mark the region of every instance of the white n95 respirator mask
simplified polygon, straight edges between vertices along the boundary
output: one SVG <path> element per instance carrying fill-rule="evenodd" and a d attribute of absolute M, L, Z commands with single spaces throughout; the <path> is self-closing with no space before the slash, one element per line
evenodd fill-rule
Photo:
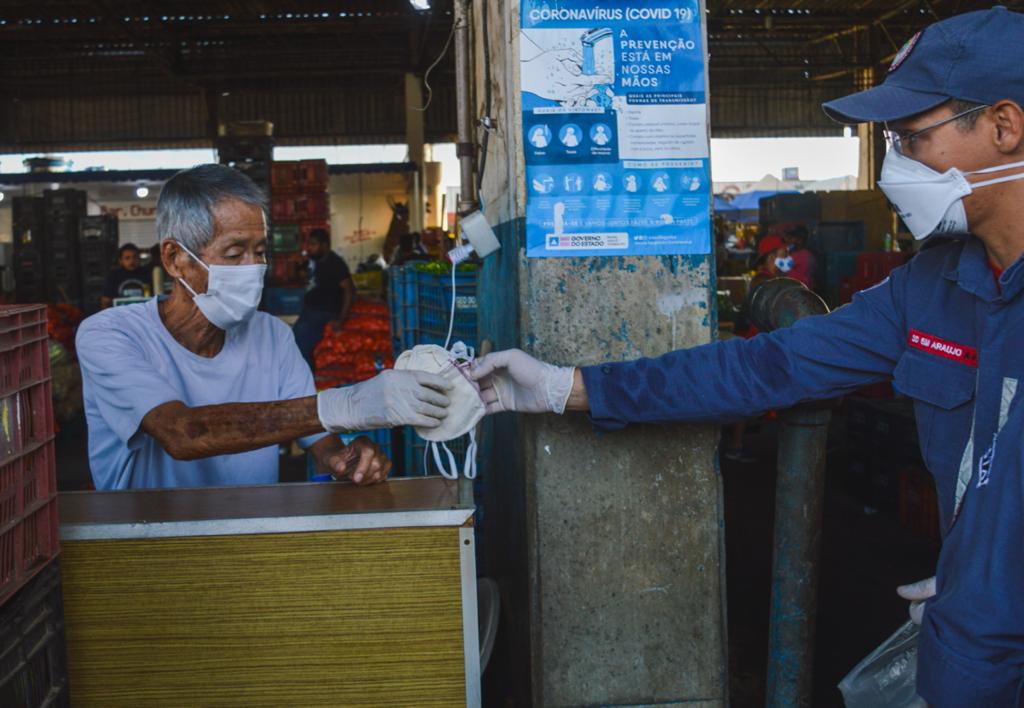
<path fill-rule="evenodd" d="M 476 478 L 476 445 L 475 428 L 486 412 L 486 407 L 481 397 L 478 384 L 470 378 L 469 372 L 474 353 L 461 342 L 456 342 L 450 351 L 438 345 L 418 345 L 402 353 L 395 362 L 395 370 L 422 371 L 442 376 L 453 386 L 448 394 L 450 401 L 447 414 L 440 426 L 433 428 L 415 427 L 416 434 L 428 442 L 435 462 L 443 475 L 450 479 L 458 478 L 458 471 L 453 454 L 444 443 L 469 434 L 470 441 L 463 467 L 463 472 L 467 478 Z M 441 458 L 442 449 L 446 454 L 450 467 L 446 467 Z"/>
<path fill-rule="evenodd" d="M 208 271 L 207 292 L 198 295 L 182 277 L 178 279 L 193 297 L 195 304 L 210 323 L 223 330 L 229 330 L 249 320 L 256 311 L 260 303 L 267 264 L 243 265 L 207 265 L 179 241 L 179 246 Z"/>
<path fill-rule="evenodd" d="M 915 238 L 920 240 L 932 235 L 961 235 L 970 233 L 963 199 L 977 188 L 1024 178 L 1024 173 L 969 183 L 965 175 L 990 174 L 1024 166 L 1024 161 L 973 171 L 963 172 L 954 167 L 941 174 L 926 165 L 891 149 L 885 156 L 878 185 Z"/>

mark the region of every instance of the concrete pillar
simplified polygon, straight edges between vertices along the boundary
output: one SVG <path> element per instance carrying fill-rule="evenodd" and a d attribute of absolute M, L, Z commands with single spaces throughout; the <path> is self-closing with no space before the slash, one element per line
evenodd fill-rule
<path fill-rule="evenodd" d="M 482 471 L 487 506 L 483 541 L 485 573 L 499 580 L 504 607 L 498 647 L 484 680 L 516 705 L 576 706 L 657 704 L 718 707 L 727 703 L 723 538 L 720 483 L 715 454 L 717 429 L 707 426 L 633 426 L 619 433 L 598 436 L 584 414 L 563 416 L 499 416 L 488 419 L 484 433 Z M 519 5 L 516 0 L 483 0 L 474 4 L 476 98 L 482 102 L 484 81 L 491 83 L 491 105 L 477 104 L 477 116 L 489 115 L 494 123 L 481 195 L 504 248 L 484 262 L 479 291 L 481 337 L 499 349 L 516 346 L 558 364 L 595 364 L 652 355 L 711 341 L 716 327 L 712 256 L 526 259 L 523 215 L 525 192 L 518 63 Z M 483 15 L 486 19 L 489 61 L 484 61 Z"/>
<path fill-rule="evenodd" d="M 409 174 L 408 197 L 410 220 L 410 231 L 421 232 L 424 226 L 424 194 L 423 190 L 425 157 L 424 152 L 425 135 L 424 122 L 425 112 L 416 108 L 422 108 L 424 101 L 421 77 L 408 72 L 405 76 L 405 95 L 406 137 L 409 155 L 408 159 L 417 165 L 417 171 Z"/>

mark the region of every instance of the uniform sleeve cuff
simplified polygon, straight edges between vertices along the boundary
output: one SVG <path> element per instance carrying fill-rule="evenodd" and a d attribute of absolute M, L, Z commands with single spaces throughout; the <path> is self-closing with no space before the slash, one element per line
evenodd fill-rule
<path fill-rule="evenodd" d="M 604 384 L 606 379 L 613 374 L 614 368 L 607 364 L 579 368 L 585 385 L 590 411 L 589 416 L 592 424 L 597 430 L 609 432 L 626 428 L 626 422 L 615 417 L 611 411 L 608 400 L 605 394 L 606 390 Z"/>

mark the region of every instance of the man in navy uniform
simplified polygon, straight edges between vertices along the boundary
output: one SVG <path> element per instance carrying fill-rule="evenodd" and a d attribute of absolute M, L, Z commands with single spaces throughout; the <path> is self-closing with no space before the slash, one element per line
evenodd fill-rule
<path fill-rule="evenodd" d="M 739 338 L 637 361 L 578 368 L 549 365 L 516 350 L 494 353 L 478 361 L 474 371 L 490 411 L 557 412 L 587 410 L 598 430 L 613 431 L 634 422 L 731 421 L 813 400 L 845 394 L 869 383 L 891 380 L 898 391 L 914 400 L 922 454 L 936 482 L 944 540 L 935 577 L 900 589 L 901 596 L 917 601 L 910 612 L 920 627 L 917 691 L 932 707 L 1020 706 L 1024 692 L 1024 390 L 1024 208 L 1024 15 L 998 7 L 945 19 L 916 34 L 896 56 L 882 85 L 827 103 L 823 109 L 838 122 L 884 122 L 890 142 L 879 185 L 916 238 L 945 235 L 949 242 L 923 251 L 880 284 L 855 296 L 852 303 L 824 316 L 805 318 L 789 328 L 745 340 Z"/>

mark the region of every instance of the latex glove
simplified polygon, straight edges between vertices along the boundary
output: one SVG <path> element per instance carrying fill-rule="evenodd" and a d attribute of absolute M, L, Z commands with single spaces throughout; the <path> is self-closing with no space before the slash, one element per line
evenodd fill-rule
<path fill-rule="evenodd" d="M 897 587 L 897 593 L 901 598 L 912 601 L 909 610 L 910 617 L 915 624 L 920 625 L 924 614 L 926 600 L 936 595 L 936 579 L 933 575 L 933 577 L 910 584 Z"/>
<path fill-rule="evenodd" d="M 516 348 L 489 354 L 475 361 L 470 376 L 480 384 L 480 392 L 489 414 L 508 411 L 527 413 L 553 412 L 562 415 L 573 386 L 574 367 L 560 367 L 543 362 Z"/>
<path fill-rule="evenodd" d="M 446 394 L 452 387 L 443 377 L 424 372 L 387 370 L 372 379 L 352 386 L 325 390 L 317 395 L 318 418 L 328 432 L 346 432 L 370 430 L 408 425 L 429 428 L 437 427 L 446 416 L 449 399 Z"/>

